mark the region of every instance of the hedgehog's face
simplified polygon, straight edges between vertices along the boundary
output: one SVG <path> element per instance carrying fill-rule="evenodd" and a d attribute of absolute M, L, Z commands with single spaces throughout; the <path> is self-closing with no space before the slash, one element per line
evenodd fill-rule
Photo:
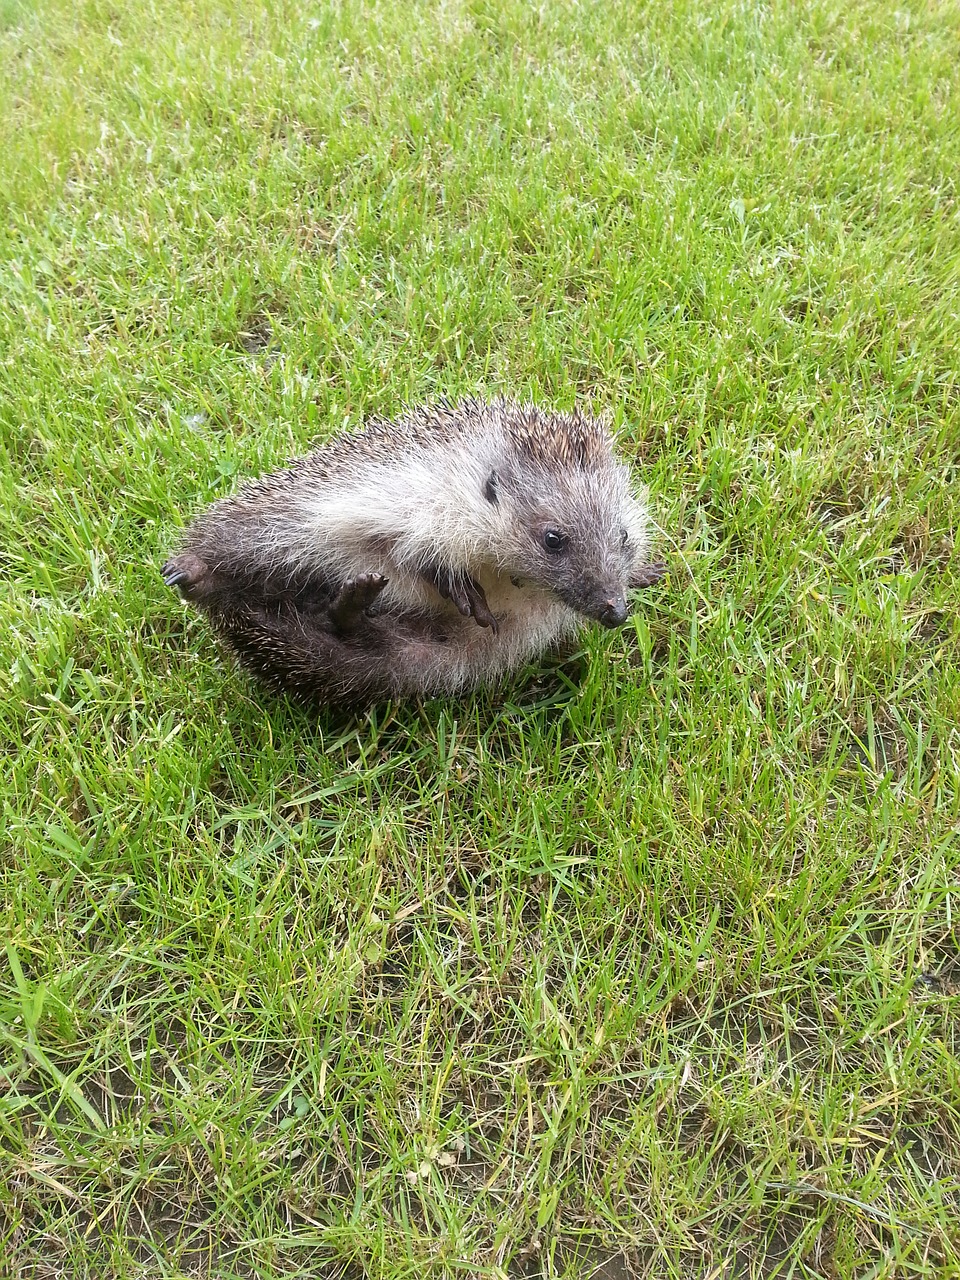
<path fill-rule="evenodd" d="M 631 493 L 622 469 L 613 467 L 598 474 L 582 473 L 565 474 L 562 493 L 550 493 L 549 477 L 541 477 L 538 485 L 528 473 L 519 484 L 497 483 L 487 500 L 502 502 L 510 534 L 511 553 L 506 567 L 516 581 L 550 591 L 577 612 L 610 628 L 622 625 L 628 617 L 627 586 L 645 548 L 645 511 Z"/>
<path fill-rule="evenodd" d="M 581 526 L 552 517 L 535 521 L 528 529 L 531 542 L 531 560 L 536 559 L 536 569 L 526 575 L 534 584 L 552 591 L 574 610 L 610 628 L 624 624 L 628 615 L 626 592 L 628 573 L 627 557 L 623 554 L 627 541 L 626 528 L 605 532 L 601 539 L 592 534 L 584 536 Z"/>

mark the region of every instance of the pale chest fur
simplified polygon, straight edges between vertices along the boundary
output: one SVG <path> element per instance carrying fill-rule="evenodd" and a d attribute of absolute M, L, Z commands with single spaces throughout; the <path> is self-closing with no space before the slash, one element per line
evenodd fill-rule
<path fill-rule="evenodd" d="M 580 624 L 577 614 L 553 595 L 535 587 L 517 586 L 507 577 L 489 570 L 478 575 L 489 605 L 498 622 L 497 632 L 479 626 L 473 618 L 463 618 L 449 602 L 441 599 L 425 584 L 409 583 L 421 598 L 419 605 L 437 619 L 438 631 L 445 639 L 424 657 L 429 670 L 423 673 L 430 686 L 451 691 L 491 681 L 518 668 L 564 639 L 576 634 Z"/>

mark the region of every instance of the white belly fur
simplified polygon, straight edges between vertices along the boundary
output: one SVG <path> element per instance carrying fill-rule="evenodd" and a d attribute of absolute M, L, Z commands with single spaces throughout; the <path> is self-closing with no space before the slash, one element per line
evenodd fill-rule
<path fill-rule="evenodd" d="M 442 621 L 447 642 L 432 647 L 429 654 L 430 686 L 447 693 L 479 684 L 486 684 L 521 668 L 561 640 L 576 633 L 579 625 L 578 615 L 553 595 L 531 587 L 517 587 L 508 579 L 491 573 L 479 575 L 490 608 L 499 623 L 497 632 L 480 626 L 472 617 L 463 618 L 449 602 L 438 599 L 434 591 L 431 607 Z"/>

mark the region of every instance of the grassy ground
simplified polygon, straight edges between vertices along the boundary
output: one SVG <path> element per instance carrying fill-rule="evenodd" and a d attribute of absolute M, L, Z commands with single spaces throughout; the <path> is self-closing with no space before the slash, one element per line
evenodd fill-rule
<path fill-rule="evenodd" d="M 960 1276 L 960 654 L 958 621 L 960 28 L 955 7 L 933 3 L 800 3 L 453 0 L 433 5 L 170 0 L 5 1 L 0 7 L 0 486 L 2 795 L 0 1014 L 0 1253 L 15 1276 L 86 1277 L 690 1276 Z M 219 655 L 206 627 L 162 587 L 156 568 L 197 506 L 337 428 L 410 401 L 482 390 L 609 409 L 652 492 L 674 571 L 619 635 L 588 631 L 581 663 L 537 672 L 498 695 L 386 709 L 358 722 L 314 719 L 261 693 Z"/>

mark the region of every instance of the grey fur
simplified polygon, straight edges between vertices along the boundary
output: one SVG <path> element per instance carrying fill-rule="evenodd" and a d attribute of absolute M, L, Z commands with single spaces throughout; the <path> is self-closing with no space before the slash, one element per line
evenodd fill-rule
<path fill-rule="evenodd" d="M 165 580 L 198 606 L 245 665 L 275 686 L 316 702 L 353 702 L 420 694 L 449 693 L 495 681 L 575 632 L 585 616 L 616 627 L 627 618 L 627 588 L 649 586 L 661 577 L 665 566 L 649 562 L 647 511 L 602 421 L 581 413 L 560 414 L 508 401 L 473 401 L 414 409 L 395 421 L 375 420 L 359 433 L 343 434 L 280 471 L 247 484 L 203 512 L 186 531 L 180 550 L 162 569 Z"/>

